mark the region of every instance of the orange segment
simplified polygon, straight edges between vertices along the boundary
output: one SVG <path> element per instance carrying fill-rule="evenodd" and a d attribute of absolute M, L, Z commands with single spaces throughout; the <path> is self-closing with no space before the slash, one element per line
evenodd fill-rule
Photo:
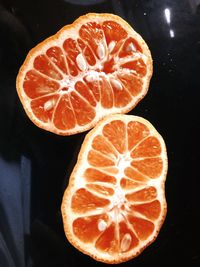
<path fill-rule="evenodd" d="M 128 228 L 127 224 L 124 222 L 120 222 L 119 225 L 119 235 L 120 239 L 119 242 L 120 244 L 119 249 L 121 253 L 125 253 L 125 252 L 129 251 L 137 246 L 139 242 L 139 240 L 130 228 Z"/>
<path fill-rule="evenodd" d="M 96 106 L 96 102 L 93 95 L 86 85 L 86 84 L 80 81 L 78 81 L 75 85 L 75 89 L 88 103 L 92 106 Z"/>
<path fill-rule="evenodd" d="M 63 78 L 62 76 L 51 63 L 45 55 L 40 55 L 36 57 L 34 61 L 34 68 L 40 72 L 46 75 L 51 78 L 58 80 L 61 80 Z"/>
<path fill-rule="evenodd" d="M 126 176 L 132 180 L 140 182 L 147 182 L 148 178 L 141 173 L 131 167 L 126 167 L 128 168 L 125 168 L 124 172 Z"/>
<path fill-rule="evenodd" d="M 152 136 L 149 137 L 141 142 L 132 152 L 131 155 L 132 158 L 145 157 L 154 157 L 160 155 L 161 151 L 161 146 L 159 141 L 156 137 Z"/>
<path fill-rule="evenodd" d="M 143 84 L 142 85 L 142 80 L 138 78 L 138 77 L 133 74 L 119 74 L 118 77 L 121 82 L 126 90 L 128 90 L 128 91 L 132 96 L 136 96 L 141 92 Z"/>
<path fill-rule="evenodd" d="M 84 213 L 88 211 L 97 209 L 98 208 L 102 208 L 108 205 L 110 202 L 109 200 L 102 198 L 99 197 L 93 194 L 87 190 L 83 188 L 79 188 L 74 194 L 72 198 L 71 207 L 73 211 L 73 212 L 80 213 Z"/>
<path fill-rule="evenodd" d="M 106 109 L 114 107 L 113 106 L 113 93 L 112 88 L 110 84 L 106 79 L 102 77 L 100 81 L 99 82 L 100 91 L 101 99 L 101 103 L 102 107 Z"/>
<path fill-rule="evenodd" d="M 31 70 L 26 73 L 23 85 L 25 93 L 30 99 L 34 99 L 41 96 L 56 92 L 59 88 L 59 84 L 58 83 L 43 76 L 39 73 L 33 70 Z"/>
<path fill-rule="evenodd" d="M 114 176 L 111 176 L 105 173 L 93 168 L 87 168 L 84 173 L 84 178 L 85 178 L 87 182 L 101 182 L 115 184 L 116 182 L 116 180 Z"/>
<path fill-rule="evenodd" d="M 68 74 L 66 63 L 66 61 L 65 56 L 61 48 L 57 46 L 52 46 L 54 47 L 50 47 L 46 52 L 46 54 L 52 63 L 53 62 L 64 74 Z"/>
<path fill-rule="evenodd" d="M 113 189 L 109 187 L 96 184 L 87 184 L 86 187 L 91 191 L 97 192 L 98 193 L 102 195 L 109 196 L 110 196 L 114 194 L 114 190 Z"/>
<path fill-rule="evenodd" d="M 135 160 L 131 162 L 131 165 L 143 174 L 149 176 L 151 178 L 156 178 L 160 176 L 163 168 L 163 163 L 161 158 L 159 157 L 155 157 L 157 158 L 148 158 L 139 160 Z"/>
<path fill-rule="evenodd" d="M 151 187 L 145 188 L 144 189 L 134 192 L 135 193 L 126 194 L 126 199 L 127 197 L 128 201 L 133 202 L 139 202 L 137 201 L 141 202 L 150 201 L 156 198 L 157 194 L 157 192 L 155 188 L 156 187 L 149 186 Z"/>
<path fill-rule="evenodd" d="M 167 158 L 165 146 L 163 139 L 149 122 L 139 117 L 128 115 L 118 115 L 107 116 L 91 131 L 87 134 L 81 148 L 76 165 L 70 177 L 68 186 L 65 192 L 62 203 L 62 208 L 63 222 L 66 235 L 68 239 L 77 249 L 99 261 L 111 264 L 116 263 L 124 262 L 139 255 L 143 250 L 155 240 L 158 234 L 166 215 L 166 203 L 164 190 L 164 186 L 167 169 Z"/>
<path fill-rule="evenodd" d="M 135 121 L 130 121 L 132 122 L 129 122 L 127 127 L 128 137 L 128 149 L 131 150 L 132 150 L 135 145 L 149 135 L 149 130 L 146 125 L 143 124 L 139 122 Z"/>
<path fill-rule="evenodd" d="M 123 46 L 120 51 L 119 56 L 121 58 L 129 56 L 131 56 L 131 53 L 132 51 L 136 52 L 138 51 L 142 53 L 142 50 L 138 43 L 134 38 L 130 37 L 128 38 L 127 38 L 123 45 Z"/>
<path fill-rule="evenodd" d="M 137 235 L 140 240 L 144 240 L 148 238 L 152 233 L 154 230 L 154 225 L 151 221 L 136 217 L 130 216 L 128 218 L 130 223 L 132 224 L 133 228 Z"/>
<path fill-rule="evenodd" d="M 76 120 L 76 121 L 78 124 L 79 125 L 85 125 L 85 124 L 90 122 L 94 119 L 95 115 L 95 112 L 92 106 L 90 105 L 76 93 L 74 92 L 73 91 L 70 95 L 70 98 L 71 104 L 73 108 Z M 84 113 L 81 111 L 84 110 Z"/>
<path fill-rule="evenodd" d="M 92 145 L 93 149 L 94 149 L 104 154 L 108 157 L 115 160 L 118 156 L 117 152 L 111 144 L 112 143 L 110 143 L 101 135 L 99 135 L 95 137 L 92 143 Z"/>
<path fill-rule="evenodd" d="M 126 190 L 131 189 L 132 189 L 136 188 L 140 186 L 140 183 L 130 180 L 131 179 L 122 178 L 120 182 L 120 186 L 124 189 Z"/>
<path fill-rule="evenodd" d="M 84 56 L 87 62 L 90 66 L 94 66 L 96 64 L 96 60 L 94 55 L 91 49 L 90 47 L 89 49 L 89 45 L 88 47 L 84 41 L 83 43 L 83 40 L 79 38 L 77 41 L 78 41 L 78 44 L 81 49 Z"/>
<path fill-rule="evenodd" d="M 89 150 L 88 157 L 88 161 L 92 166 L 97 167 L 101 167 L 114 166 L 114 162 L 110 159 L 109 158 L 104 156 L 104 155 L 93 150 L 91 150 L 90 152 Z"/>
<path fill-rule="evenodd" d="M 77 43 L 76 40 L 72 39 L 73 38 L 69 38 L 65 40 L 63 44 L 63 47 L 66 54 L 66 58 L 68 65 L 69 71 L 72 76 L 77 76 L 79 71 L 78 72 L 78 67 L 76 63 L 76 57 L 79 55 L 80 51 Z"/>
<path fill-rule="evenodd" d="M 122 153 L 125 151 L 126 147 L 126 130 L 124 122 L 120 121 L 115 120 L 117 121 L 112 121 L 111 123 L 104 126 L 103 130 L 103 134 L 109 141 L 117 150 L 118 152 Z"/>
<path fill-rule="evenodd" d="M 59 98 L 59 95 L 57 94 L 53 94 L 55 95 L 50 95 L 37 98 L 31 101 L 31 106 L 34 113 L 38 118 L 44 122 L 46 122 L 51 121 L 54 109 L 52 108 L 56 105 Z"/>
<path fill-rule="evenodd" d="M 59 101 L 59 102 L 55 111 L 54 118 L 54 120 L 53 121 L 55 126 L 59 129 L 64 130 L 72 128 L 76 123 L 75 115 L 70 102 L 69 98 L 67 94 L 66 94 L 64 95 L 63 95 Z M 63 113 L 63 116 L 61 117 L 60 118 L 60 113 Z"/>
<path fill-rule="evenodd" d="M 16 84 L 18 94 L 25 111 L 31 120 L 39 127 L 60 135 L 70 135 L 86 131 L 95 126 L 99 120 L 108 115 L 126 113 L 133 109 L 137 104 L 147 93 L 152 73 L 152 61 L 151 54 L 146 44 L 139 34 L 134 31 L 129 24 L 119 17 L 111 14 L 97 14 L 88 14 L 79 18 L 73 23 L 64 27 L 56 34 L 45 40 L 30 51 L 18 73 Z M 63 99 L 68 99 L 66 106 L 70 106 L 70 122 L 73 113 L 74 118 L 72 122 L 66 123 L 66 117 L 68 117 L 69 109 L 62 109 L 59 104 L 53 107 L 52 114 L 56 114 L 56 120 L 53 116 L 44 119 L 43 109 L 38 109 L 36 113 L 31 104 L 31 100 L 54 92 L 61 98 L 63 94 L 68 95 Z"/>
<path fill-rule="evenodd" d="M 122 88 L 120 90 L 114 86 L 112 87 L 113 89 L 114 99 L 114 103 L 115 107 L 122 108 L 120 107 L 126 106 L 129 102 L 130 104 L 131 98 L 131 97 L 129 93 L 125 87 L 123 85 Z"/>
<path fill-rule="evenodd" d="M 143 60 L 141 59 L 138 60 L 130 61 L 126 62 L 128 63 L 121 64 L 121 67 L 124 68 L 129 69 L 135 71 L 139 74 L 140 77 L 144 77 L 146 74 L 146 66 Z"/>
<path fill-rule="evenodd" d="M 99 24 L 95 22 L 90 22 L 80 27 L 79 34 L 81 38 L 85 41 L 92 50 L 97 58 L 98 57 L 99 57 L 97 50 L 99 42 L 103 40 L 103 32 L 100 24 Z"/>
<path fill-rule="evenodd" d="M 108 44 L 112 41 L 119 42 L 121 40 L 126 38 L 127 37 L 127 33 L 125 29 L 120 25 L 118 23 L 111 20 L 109 21 L 105 21 L 102 26 L 106 40 L 107 44 Z"/>
<path fill-rule="evenodd" d="M 92 81 L 90 81 L 86 80 L 87 76 L 86 77 L 84 80 L 89 89 L 92 93 L 97 102 L 101 101 L 100 100 L 100 93 L 99 82 L 97 81 L 90 80 Z"/>
<path fill-rule="evenodd" d="M 112 255 L 116 253 L 117 253 L 118 249 L 118 241 L 116 235 L 116 231 L 115 227 L 116 227 L 114 223 L 112 223 L 101 235 L 97 240 L 95 244 L 95 248 L 98 250 L 105 252 Z"/>
<path fill-rule="evenodd" d="M 159 201 L 158 200 L 154 200 L 154 201 L 148 203 L 133 205 L 132 204 L 131 209 L 134 211 L 136 211 L 144 215 L 149 219 L 154 220 L 158 218 L 160 214 L 161 210 L 161 205 Z"/>
<path fill-rule="evenodd" d="M 98 237 L 101 233 L 101 228 L 99 227 L 98 227 L 101 223 L 102 221 L 107 222 L 108 220 L 108 216 L 105 214 L 100 214 L 102 215 L 97 215 L 82 217 L 80 217 L 74 220 L 73 225 L 73 231 L 76 236 L 81 240 L 87 244 L 88 243 L 93 243 Z"/>

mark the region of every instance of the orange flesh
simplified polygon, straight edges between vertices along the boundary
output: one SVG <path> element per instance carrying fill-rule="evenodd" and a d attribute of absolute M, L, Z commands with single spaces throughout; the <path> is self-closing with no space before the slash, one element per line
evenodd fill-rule
<path fill-rule="evenodd" d="M 144 219 L 136 217 L 130 216 L 128 216 L 128 219 L 131 224 L 133 227 L 137 235 L 140 240 L 143 240 L 149 237 L 150 233 L 151 235 L 154 229 L 154 225 L 151 221 Z"/>
<path fill-rule="evenodd" d="M 154 200 L 154 201 L 147 203 L 142 204 L 138 204 L 131 206 L 131 209 L 133 209 L 133 211 L 136 211 L 140 213 L 145 215 L 148 218 L 152 220 L 154 220 L 158 218 L 161 211 L 161 206 L 159 201 L 158 200 Z"/>
<path fill-rule="evenodd" d="M 75 193 L 72 199 L 72 208 L 74 212 L 85 212 L 89 210 L 92 210 L 98 207 L 103 207 L 109 204 L 109 200 L 98 197 L 91 193 L 85 189 L 81 188 Z"/>
<path fill-rule="evenodd" d="M 22 86 L 24 91 L 30 102 L 30 107 L 35 117 L 44 123 L 52 123 L 51 125 L 60 131 L 69 131 L 76 128 L 76 126 L 81 127 L 88 125 L 99 116 L 98 113 L 105 109 L 113 113 L 112 108 L 122 109 L 128 106 L 133 99 L 138 97 L 143 89 L 143 78 L 147 72 L 147 66 L 141 56 L 143 52 L 141 46 L 134 38 L 129 36 L 126 30 L 121 25 L 114 21 L 105 20 L 101 22 L 88 22 L 82 25 L 77 32 L 77 38 L 67 38 L 59 45 L 53 45 L 45 51 L 36 56 L 30 68 L 26 71 Z M 98 51 L 100 43 L 103 43 L 107 52 L 102 61 Z M 83 55 L 86 66 L 83 70 L 77 62 L 77 57 Z M 87 77 L 92 71 L 96 73 L 96 80 L 92 81 L 87 80 Z M 54 101 L 56 96 L 58 103 L 53 102 L 52 106 L 46 109 L 44 104 L 48 101 Z M 120 84 L 119 88 L 112 83 L 112 78 Z M 115 43 L 110 53 L 108 48 L 111 42 Z M 40 101 L 36 101 L 40 96 L 45 96 Z M 129 45 L 133 45 L 133 50 L 130 50 Z M 102 110 L 97 111 L 97 104 Z M 48 100 L 45 100 L 48 95 Z M 122 60 L 122 63 L 118 60 Z"/>
<path fill-rule="evenodd" d="M 128 168 L 125 168 L 124 172 L 127 177 L 132 180 L 137 181 L 143 182 L 147 181 L 147 177 L 145 176 L 141 173 L 131 167 L 126 167 Z"/>
<path fill-rule="evenodd" d="M 122 178 L 120 182 L 120 185 L 122 189 L 127 189 L 125 190 L 136 188 L 141 184 L 139 183 L 126 178 Z"/>
<path fill-rule="evenodd" d="M 112 195 L 114 194 L 114 190 L 112 188 L 104 186 L 93 184 L 88 184 L 86 185 L 89 190 L 93 190 L 97 192 L 107 196 Z"/>
<path fill-rule="evenodd" d="M 144 189 L 143 189 L 135 192 L 131 194 L 127 194 L 126 197 L 130 202 L 135 201 L 135 202 L 140 201 L 138 202 L 151 201 L 153 199 L 155 199 L 156 195 L 156 189 L 153 187 L 149 187 Z"/>
<path fill-rule="evenodd" d="M 132 159 L 133 158 L 142 157 L 150 157 L 159 156 L 161 152 L 161 150 L 159 142 L 157 139 L 157 138 L 150 136 L 152 137 L 149 137 L 142 142 L 135 148 L 131 154 Z"/>
<path fill-rule="evenodd" d="M 125 126 L 123 122 L 119 121 L 115 121 L 108 124 L 106 125 L 103 130 L 103 134 L 117 150 L 118 152 L 122 153 L 124 152 L 126 147 L 125 140 Z"/>
<path fill-rule="evenodd" d="M 124 237 L 126 234 L 130 234 L 131 238 L 131 242 L 128 248 L 123 249 L 121 248 L 118 249 L 121 250 L 121 252 L 125 252 L 132 249 L 133 248 L 134 248 L 138 245 L 139 241 L 139 240 L 133 232 L 131 228 L 127 226 L 128 225 L 124 222 L 120 222 L 119 225 L 119 237 L 120 235 L 119 243 L 122 244 L 122 241 Z"/>
<path fill-rule="evenodd" d="M 92 167 L 86 169 L 83 178 L 86 182 L 86 188 L 80 188 L 75 191 L 72 197 L 71 204 L 71 209 L 75 212 L 81 214 L 73 221 L 73 231 L 77 238 L 86 243 L 91 243 L 97 250 L 102 251 L 112 255 L 129 251 L 138 246 L 140 240 L 146 240 L 152 235 L 155 228 L 154 222 L 159 218 L 161 211 L 161 204 L 159 200 L 156 187 L 152 186 L 148 186 L 147 182 L 152 179 L 156 179 L 161 173 L 163 166 L 161 156 L 162 151 L 160 141 L 156 136 L 152 136 L 147 126 L 139 122 L 133 122 L 125 123 L 120 120 L 114 120 L 104 126 L 101 134 L 96 135 L 93 139 L 91 144 L 91 148 L 88 152 L 88 162 Z M 108 166 L 112 165 L 116 167 L 120 165 L 120 157 L 126 158 L 127 152 L 130 155 L 128 159 L 130 166 L 124 165 L 124 173 L 120 176 L 116 176 L 109 172 Z M 112 196 L 115 196 L 115 191 L 117 187 L 124 192 L 124 199 L 123 203 L 117 201 L 115 205 L 112 204 Z M 98 215 L 84 215 L 89 211 L 94 213 L 98 212 Z M 119 180 L 119 184 L 115 183 Z"/>
<path fill-rule="evenodd" d="M 116 237 L 115 229 L 115 225 L 113 222 L 100 236 L 97 240 L 95 244 L 95 247 L 99 250 L 101 250 L 110 254 L 116 253 L 118 250 L 118 241 Z"/>
<path fill-rule="evenodd" d="M 141 160 L 137 160 L 131 162 L 131 165 L 134 167 L 143 174 L 146 175 L 147 175 L 151 178 L 155 178 L 159 176 L 161 174 L 162 168 L 162 159 L 158 157 L 156 158 L 145 158 Z"/>
<path fill-rule="evenodd" d="M 85 176 L 86 181 L 91 182 L 96 182 L 94 181 L 101 182 L 105 182 L 113 184 L 117 183 L 116 182 L 116 180 L 114 176 L 108 175 L 105 173 L 98 170 L 92 168 L 88 168 L 84 173 L 84 178 Z"/>
<path fill-rule="evenodd" d="M 111 158 L 112 158 L 116 159 L 118 155 L 117 154 L 117 153 L 111 144 L 107 141 L 106 140 L 103 136 L 99 135 L 95 137 L 92 143 L 92 146 L 95 150 L 100 151 L 104 154 Z"/>
<path fill-rule="evenodd" d="M 54 116 L 54 124 L 60 129 L 66 129 L 66 128 L 70 129 L 70 128 L 75 126 L 76 122 L 74 111 L 70 102 L 68 95 L 64 95 L 60 100 L 55 111 Z M 62 120 L 60 120 L 60 114 L 62 114 Z M 62 111 L 65 110 L 65 112 Z"/>
<path fill-rule="evenodd" d="M 76 236 L 77 236 L 86 243 L 88 243 L 92 242 L 97 239 L 101 232 L 98 228 L 98 222 L 101 220 L 108 221 L 108 216 L 105 214 L 100 214 L 102 215 L 97 215 L 85 217 L 81 217 L 75 220 L 74 219 L 73 226 L 74 232 Z"/>

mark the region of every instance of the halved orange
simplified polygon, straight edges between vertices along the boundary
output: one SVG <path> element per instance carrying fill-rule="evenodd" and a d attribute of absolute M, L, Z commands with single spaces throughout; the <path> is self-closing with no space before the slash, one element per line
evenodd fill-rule
<path fill-rule="evenodd" d="M 99 261 L 107 263 L 119 263 L 135 257 L 143 251 L 148 245 L 154 241 L 157 236 L 166 216 L 167 206 L 165 198 L 165 182 L 167 171 L 167 156 L 165 144 L 162 138 L 151 124 L 146 120 L 140 117 L 129 115 L 118 114 L 107 116 L 96 125 L 94 129 L 87 134 L 80 151 L 76 165 L 70 177 L 69 184 L 64 194 L 61 208 L 65 233 L 67 238 L 77 249 Z"/>
<path fill-rule="evenodd" d="M 30 119 L 39 127 L 57 134 L 64 135 L 69 135 L 85 131 L 91 128 L 102 118 L 107 115 L 117 113 L 125 113 L 132 109 L 146 94 L 149 86 L 150 79 L 152 75 L 152 60 L 150 52 L 146 44 L 139 34 L 132 29 L 129 24 L 119 17 L 111 14 L 87 14 L 79 18 L 73 23 L 64 27 L 57 33 L 53 36 L 45 40 L 30 51 L 18 73 L 16 84 L 19 97 L 26 112 Z"/>

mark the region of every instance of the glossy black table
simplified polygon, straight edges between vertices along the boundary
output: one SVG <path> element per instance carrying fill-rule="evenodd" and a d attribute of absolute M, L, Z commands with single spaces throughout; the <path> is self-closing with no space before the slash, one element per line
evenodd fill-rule
<path fill-rule="evenodd" d="M 200 176 L 199 172 L 200 148 L 199 136 L 200 130 L 199 108 L 200 86 L 200 0 L 157 0 L 153 1 L 129 0 L 96 1 L 50 0 L 40 1 L 5 0 L 0 2 L 0 159 L 0 267 L 15 266 L 19 267 L 28 266 L 42 267 L 51 266 L 104 266 L 77 251 L 69 244 L 64 235 L 60 210 L 63 192 L 68 182 L 68 175 L 72 169 L 85 134 L 84 133 L 69 137 L 57 136 L 39 129 L 30 122 L 23 110 L 16 93 L 15 80 L 18 70 L 30 48 L 57 31 L 63 26 L 72 22 L 80 15 L 90 12 L 109 12 L 119 15 L 129 22 L 143 37 L 149 46 L 154 60 L 154 72 L 148 94 L 130 114 L 135 114 L 150 120 L 164 138 L 168 149 L 169 169 L 166 184 L 166 194 L 168 205 L 168 212 L 165 222 L 159 235 L 155 242 L 150 246 L 137 258 L 120 266 L 168 266 L 174 264 L 180 266 L 200 266 L 200 235 L 199 227 L 200 223 L 199 214 Z"/>

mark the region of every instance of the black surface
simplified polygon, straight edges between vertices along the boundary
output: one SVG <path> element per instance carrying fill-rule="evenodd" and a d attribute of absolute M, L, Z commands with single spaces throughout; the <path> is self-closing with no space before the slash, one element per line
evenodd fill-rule
<path fill-rule="evenodd" d="M 1 190 L 0 205 L 0 231 L 7 247 L 10 253 L 5 254 L 5 247 L 0 242 L 0 266 L 33 266 L 37 267 L 54 266 L 104 266 L 79 252 L 69 244 L 65 237 L 63 230 L 60 209 L 63 191 L 67 183 L 67 175 L 72 168 L 85 133 L 69 137 L 57 136 L 39 129 L 27 118 L 16 94 L 15 81 L 18 70 L 24 59 L 28 50 L 47 37 L 53 34 L 63 26 L 75 20 L 78 16 L 90 12 L 109 12 L 119 15 L 128 21 L 143 37 L 151 50 L 154 61 L 154 72 L 149 91 L 147 95 L 130 114 L 142 116 L 151 121 L 164 138 L 167 146 L 169 161 L 169 169 L 166 184 L 166 194 L 168 205 L 168 213 L 164 224 L 156 241 L 150 246 L 137 258 L 120 266 L 167 266 L 171 265 L 186 266 L 200 266 L 200 255 L 199 206 L 200 178 L 199 171 L 200 149 L 199 143 L 200 121 L 199 117 L 200 79 L 200 0 L 167 0 L 143 1 L 139 0 L 107 1 L 82 1 L 67 1 L 55 0 L 35 1 L 6 0 L 0 2 L 0 158 L 3 163 L 0 172 L 0 189 L 4 183 L 3 179 L 10 175 L 12 181 L 5 190 Z M 14 236 L 20 228 L 20 212 L 13 218 L 15 201 L 21 201 L 21 195 L 12 190 L 22 182 L 14 176 L 20 175 L 13 169 L 13 165 L 19 166 L 24 174 L 31 165 L 31 173 L 24 176 L 24 181 L 30 183 L 30 187 L 21 187 L 21 191 L 30 189 L 30 209 L 26 214 L 25 219 L 29 222 L 29 211 L 31 231 L 22 236 L 24 247 L 18 241 L 14 243 Z M 171 23 L 167 23 L 164 11 L 167 7 L 171 11 Z M 3 212 L 7 207 L 10 211 L 6 220 Z M 29 191 L 25 191 L 26 198 L 25 203 L 29 203 Z M 5 201 L 4 192 L 7 192 L 10 201 Z M 16 231 L 10 232 L 10 222 Z M 170 28 L 174 33 L 174 37 L 170 35 Z M 18 200 L 13 198 L 13 194 L 17 194 Z M 23 164 L 23 156 L 27 161 Z M 71 4 L 76 2 L 80 4 Z"/>

